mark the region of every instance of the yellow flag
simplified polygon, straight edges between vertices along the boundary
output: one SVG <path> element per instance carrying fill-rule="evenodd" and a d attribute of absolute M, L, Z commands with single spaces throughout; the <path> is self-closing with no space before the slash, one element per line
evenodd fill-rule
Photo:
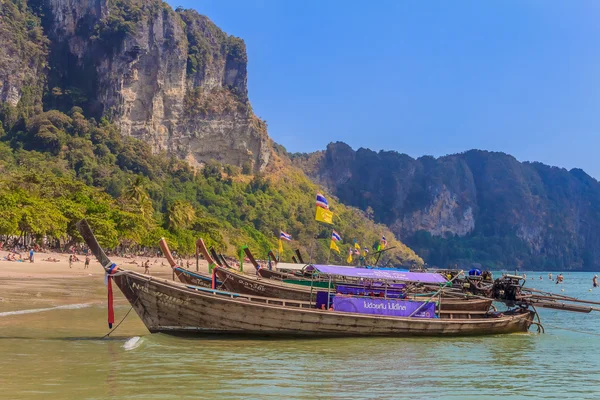
<path fill-rule="evenodd" d="M 315 219 L 318 221 L 329 224 L 333 224 L 333 214 L 332 212 L 321 207 L 316 207 L 316 214 Z"/>
<path fill-rule="evenodd" d="M 336 251 L 338 253 L 340 253 L 340 249 L 339 248 L 336 244 L 335 241 L 331 240 L 330 247 L 330 249 Z"/>
<path fill-rule="evenodd" d="M 283 246 L 281 238 L 279 241 L 279 250 L 278 248 L 279 254 L 281 254 L 283 253 Z"/>
<path fill-rule="evenodd" d="M 354 247 L 359 250 L 360 250 L 360 245 L 356 242 L 354 242 Z"/>
<path fill-rule="evenodd" d="M 348 264 L 352 263 L 352 253 L 349 253 L 349 254 L 346 260 Z"/>

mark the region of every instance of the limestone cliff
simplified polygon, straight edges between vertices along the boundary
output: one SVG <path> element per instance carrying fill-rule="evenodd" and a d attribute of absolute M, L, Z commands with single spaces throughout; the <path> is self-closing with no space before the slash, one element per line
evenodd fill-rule
<path fill-rule="evenodd" d="M 253 114 L 247 95 L 246 49 L 243 40 L 225 34 L 207 18 L 191 10 L 173 10 L 165 3 L 155 0 L 39 0 L 40 14 L 44 16 L 44 28 L 51 42 L 46 102 L 51 108 L 68 109 L 73 106 L 83 107 L 86 113 L 97 118 L 107 117 L 119 125 L 121 133 L 149 142 L 155 152 L 166 150 L 196 166 L 213 159 L 227 164 L 247 165 L 256 170 L 263 170 L 269 161 L 270 149 L 265 124 Z M 2 87 L 0 88 L 1 100 L 17 104 L 21 90 L 32 76 L 39 75 L 39 68 L 30 68 L 20 75 L 0 66 Z M 21 63 L 33 64 L 27 57 L 18 57 Z M 45 81 L 37 78 L 37 85 L 43 87 Z M 15 70 L 24 68 L 16 63 Z"/>
<path fill-rule="evenodd" d="M 46 60 L 48 48 L 48 41 L 43 33 L 39 18 L 27 9 L 27 4 L 23 2 L 1 1 L 0 7 L 0 103 L 7 103 L 14 107 L 21 103 L 22 108 L 39 106 L 41 110 L 41 100 L 45 82 Z"/>
<path fill-rule="evenodd" d="M 520 163 L 510 155 L 475 150 L 460 154 L 436 158 L 427 156 L 416 159 L 394 152 L 375 152 L 365 149 L 353 150 L 344 143 L 329 144 L 325 152 L 292 156 L 294 163 L 302 168 L 312 177 L 328 187 L 345 203 L 365 210 L 378 222 L 385 223 L 429 263 L 445 266 L 449 263 L 477 261 L 502 267 L 592 269 L 600 266 L 600 184 L 580 170 L 567 170 L 536 163 Z"/>

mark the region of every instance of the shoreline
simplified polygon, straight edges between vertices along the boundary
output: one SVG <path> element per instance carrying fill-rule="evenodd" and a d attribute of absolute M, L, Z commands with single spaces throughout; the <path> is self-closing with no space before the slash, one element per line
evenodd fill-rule
<path fill-rule="evenodd" d="M 38 279 L 57 278 L 79 278 L 87 276 L 104 275 L 102 268 L 94 256 L 90 256 L 90 267 L 84 270 L 85 256 L 77 255 L 79 261 L 74 262 L 70 269 L 68 260 L 70 254 L 53 252 L 35 253 L 33 264 L 27 259 L 20 261 L 8 261 L 4 259 L 9 253 L 8 251 L 0 251 L 0 280 Z M 128 257 L 116 257 L 109 257 L 121 268 L 143 273 L 145 268 L 141 264 L 150 259 L 150 275 L 165 278 L 172 277 L 172 270 L 165 257 L 142 257 L 138 256 Z M 184 268 L 190 263 L 190 269 L 195 271 L 196 259 L 182 259 Z M 199 271 L 208 272 L 208 263 L 204 260 L 199 261 Z M 48 257 L 59 261 L 47 261 Z"/>

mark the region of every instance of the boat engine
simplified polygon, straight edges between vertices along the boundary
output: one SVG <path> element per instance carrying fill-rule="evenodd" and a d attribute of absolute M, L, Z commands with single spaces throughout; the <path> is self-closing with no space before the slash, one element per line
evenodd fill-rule
<path fill-rule="evenodd" d="M 522 285 L 521 284 L 522 277 L 513 275 L 505 275 L 495 280 L 492 289 L 492 296 L 496 301 L 500 301 L 504 302 L 508 304 L 513 303 L 519 300 Z"/>

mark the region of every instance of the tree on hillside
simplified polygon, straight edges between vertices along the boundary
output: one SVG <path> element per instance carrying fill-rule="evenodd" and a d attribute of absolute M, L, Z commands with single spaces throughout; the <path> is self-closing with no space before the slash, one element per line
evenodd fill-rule
<path fill-rule="evenodd" d="M 193 206 L 187 201 L 178 200 L 173 202 L 169 208 L 167 216 L 168 220 L 168 228 L 175 231 L 183 229 L 187 229 L 191 225 L 194 220 L 196 215 Z"/>
<path fill-rule="evenodd" d="M 136 212 L 139 212 L 145 220 L 150 220 L 153 216 L 154 211 L 151 200 L 144 187 L 144 181 L 143 177 L 138 175 L 135 179 L 126 189 L 124 193 L 124 198 L 134 206 Z"/>

